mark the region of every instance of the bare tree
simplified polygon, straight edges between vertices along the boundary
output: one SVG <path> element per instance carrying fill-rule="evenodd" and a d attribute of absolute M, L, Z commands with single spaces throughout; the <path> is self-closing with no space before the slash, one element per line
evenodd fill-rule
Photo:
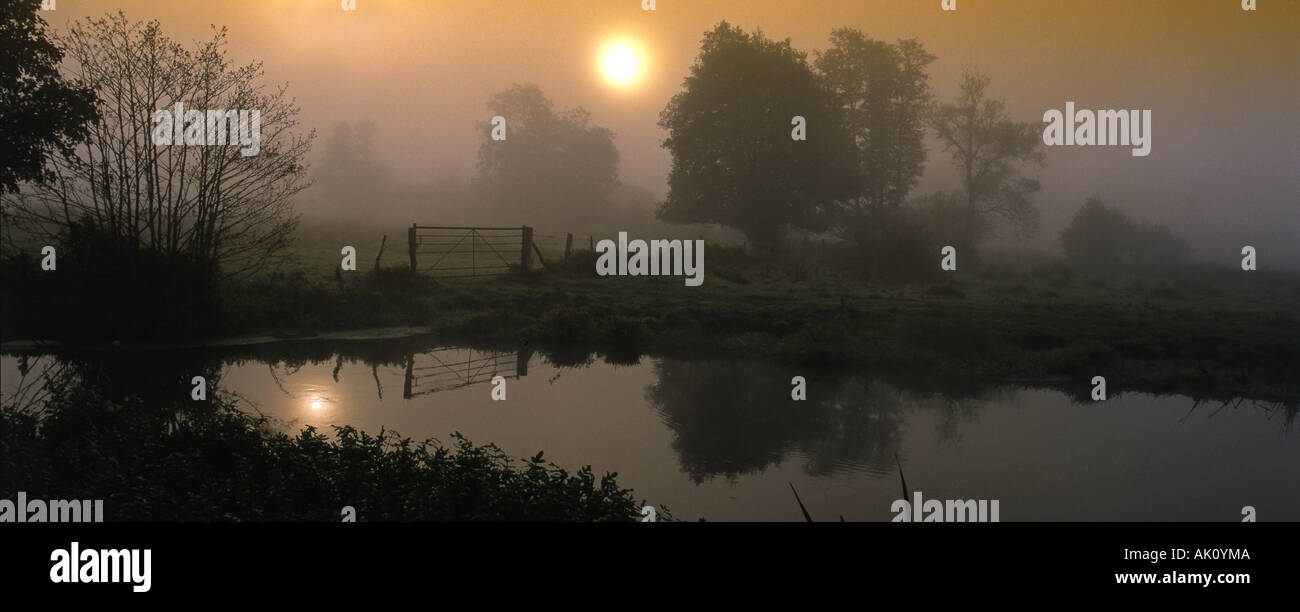
<path fill-rule="evenodd" d="M 27 185 L 10 205 L 17 221 L 38 234 L 55 235 L 82 223 L 137 251 L 147 251 L 165 258 L 185 257 L 214 266 L 227 278 L 254 270 L 287 246 L 297 222 L 290 199 L 309 184 L 304 161 L 316 133 L 296 134 L 298 107 L 285 95 L 286 86 L 267 88 L 259 83 L 264 73 L 260 62 L 234 67 L 226 57 L 226 30 L 214 28 L 212 38 L 190 50 L 163 35 L 157 22 L 132 22 L 122 13 L 75 23 L 56 39 L 65 50 L 70 77 L 89 86 L 98 97 L 99 120 L 90 126 L 88 138 L 71 157 L 52 160 L 53 181 Z M 255 155 L 237 141 L 213 145 L 211 139 L 224 124 L 214 124 L 210 111 L 255 110 L 260 114 L 260 133 Z M 185 113 L 184 130 L 207 129 L 207 146 L 159 145 L 153 138 L 155 129 L 166 131 L 154 111 L 174 109 L 177 103 L 203 117 Z"/>
<path fill-rule="evenodd" d="M 1042 164 L 1041 134 L 1034 123 L 1017 123 L 1010 119 L 1002 101 L 989 98 L 988 91 L 991 79 L 986 75 L 974 70 L 964 72 L 957 103 L 940 105 L 933 118 L 935 131 L 960 172 L 972 229 L 979 226 L 980 217 L 998 217 L 1012 224 L 1020 234 L 1029 234 L 1037 229 L 1038 212 L 1033 203 L 1033 196 L 1042 188 L 1038 182 L 1020 174 L 1024 163 Z"/>

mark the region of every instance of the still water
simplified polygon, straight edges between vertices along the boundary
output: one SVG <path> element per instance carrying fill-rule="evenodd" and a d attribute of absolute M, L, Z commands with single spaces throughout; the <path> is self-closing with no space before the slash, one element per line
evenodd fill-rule
<path fill-rule="evenodd" d="M 520 459 L 544 450 L 545 458 L 570 470 L 589 464 L 599 474 L 617 471 L 619 484 L 650 504 L 668 506 L 676 519 L 722 521 L 799 521 L 803 517 L 791 489 L 792 484 L 815 521 L 889 521 L 892 501 L 901 498 L 900 465 L 908 487 L 929 499 L 999 500 L 1001 521 L 1240 521 L 1243 506 L 1254 506 L 1260 520 L 1300 520 L 1300 441 L 1292 430 L 1295 408 L 1255 402 L 1197 402 L 1188 397 L 1124 394 L 1102 402 L 1080 402 L 1057 390 L 993 386 L 958 393 L 933 391 L 945 381 L 895 383 L 865 374 L 820 375 L 807 369 L 752 362 L 694 361 L 649 357 L 621 361 L 554 359 L 535 353 L 448 348 L 405 340 L 350 343 L 346 349 L 262 347 L 251 354 L 204 356 L 220 374 L 218 387 L 250 408 L 273 418 L 284 431 L 348 424 L 373 433 L 383 428 L 417 440 L 460 432 L 476 443 L 493 443 Z M 17 357 L 0 358 L 5 394 L 13 393 Z M 807 400 L 791 400 L 792 376 L 807 378 Z M 506 400 L 492 400 L 493 376 L 505 377 Z"/>

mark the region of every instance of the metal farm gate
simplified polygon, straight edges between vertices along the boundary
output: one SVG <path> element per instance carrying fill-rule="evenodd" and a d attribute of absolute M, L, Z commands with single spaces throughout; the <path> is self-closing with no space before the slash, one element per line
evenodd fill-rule
<path fill-rule="evenodd" d="M 411 270 L 442 278 L 456 278 L 504 274 L 515 267 L 522 271 L 528 270 L 537 247 L 533 244 L 533 228 L 528 226 L 510 227 L 481 227 L 421 226 L 414 224 L 408 229 L 408 247 Z"/>
<path fill-rule="evenodd" d="M 496 376 L 517 379 L 528 374 L 528 363 L 533 351 L 525 350 L 514 352 L 492 351 L 476 351 L 471 349 L 438 348 L 420 353 L 408 355 L 405 370 L 403 394 L 404 399 L 410 399 L 417 396 L 489 382 Z"/>

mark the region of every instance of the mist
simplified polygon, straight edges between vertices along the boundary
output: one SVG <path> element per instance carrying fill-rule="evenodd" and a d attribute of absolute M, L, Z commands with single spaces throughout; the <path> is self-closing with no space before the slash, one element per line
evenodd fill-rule
<path fill-rule="evenodd" d="M 1195 258 L 1230 263 L 1244 244 L 1252 245 L 1275 266 L 1295 266 L 1300 248 L 1292 238 L 1300 225 L 1300 124 L 1295 119 L 1300 91 L 1299 46 L 1292 27 L 1300 20 L 1300 4 L 1277 3 L 1268 16 L 1240 11 L 1234 2 L 1098 1 L 1086 7 L 1025 1 L 963 2 L 954 16 L 930 1 L 695 2 L 688 8 L 665 3 L 654 11 L 642 11 L 638 2 L 417 2 L 364 0 L 350 13 L 332 1 L 173 3 L 128 0 L 64 3 L 44 17 L 57 29 L 74 20 L 122 9 L 131 19 L 155 19 L 176 40 L 202 39 L 213 25 L 228 27 L 233 58 L 264 61 L 267 81 L 286 84 L 302 110 L 301 125 L 320 134 L 312 154 L 315 185 L 302 193 L 296 204 L 305 221 L 344 220 L 381 225 L 545 222 L 547 213 L 521 206 L 511 214 L 480 214 L 472 190 L 482 138 L 477 125 L 494 115 L 486 105 L 491 95 L 519 83 L 535 83 L 557 106 L 587 109 L 593 124 L 610 129 L 618 152 L 617 179 L 622 186 L 611 208 L 642 224 L 651 222 L 655 203 L 664 197 L 671 160 L 657 116 L 680 87 L 699 48 L 700 35 L 722 19 L 779 40 L 787 38 L 802 52 L 826 49 L 830 29 L 847 25 L 885 42 L 915 36 L 937 59 L 928 70 L 937 101 L 952 100 L 963 68 L 978 67 L 992 78 L 991 95 L 1005 101 L 1011 118 L 1037 122 L 1044 112 L 1072 101 L 1080 108 L 1151 109 L 1154 146 L 1146 158 L 1112 147 L 1049 147 L 1040 171 L 1042 227 L 1026 240 L 995 233 L 996 246 L 1060 251 L 1060 231 L 1087 198 L 1096 196 L 1142 221 L 1164 225 L 1190 242 Z M 597 51 L 615 36 L 635 37 L 646 48 L 646 77 L 633 89 L 610 88 L 597 73 Z M 931 137 L 924 174 L 912 195 L 958 188 L 954 166 Z M 339 127 L 365 124 L 367 141 L 355 168 L 328 158 Z M 617 227 L 619 214 L 610 214 L 599 226 Z M 553 227 L 547 231 L 590 231 L 592 227 Z M 370 195 L 340 204 L 338 194 Z"/>

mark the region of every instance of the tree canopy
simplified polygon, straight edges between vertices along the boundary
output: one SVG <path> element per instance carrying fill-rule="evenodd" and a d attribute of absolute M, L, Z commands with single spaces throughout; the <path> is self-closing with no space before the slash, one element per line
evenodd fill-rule
<path fill-rule="evenodd" d="M 19 182 L 48 180 L 54 177 L 46 162 L 51 155 L 70 155 L 75 144 L 85 138 L 87 124 L 96 117 L 94 92 L 83 84 L 65 80 L 58 69 L 64 53 L 47 35 L 45 22 L 38 16 L 40 0 L 11 0 L 0 5 L 0 192 L 17 193 Z"/>
<path fill-rule="evenodd" d="M 852 134 L 838 111 L 835 100 L 807 62 L 806 54 L 793 48 L 789 40 L 773 41 L 759 32 L 748 33 L 723 21 L 704 36 L 701 51 L 680 91 L 662 112 L 659 125 L 669 132 L 663 144 L 673 155 L 668 196 L 657 212 L 662 219 L 675 222 L 717 223 L 739 229 L 754 246 L 769 250 L 780 243 L 788 225 L 818 231 L 828 229 L 840 200 L 856 193 L 855 153 Z M 806 123 L 806 140 L 793 139 L 793 118 L 802 117 Z"/>
<path fill-rule="evenodd" d="M 858 29 L 840 28 L 832 32 L 830 49 L 816 54 L 815 66 L 842 113 L 847 127 L 853 134 L 858 153 L 858 169 L 861 176 L 860 207 L 900 206 L 924 170 L 926 151 L 923 143 L 932 99 L 926 68 L 935 58 L 915 39 L 902 40 L 895 44 L 871 39 Z"/>

